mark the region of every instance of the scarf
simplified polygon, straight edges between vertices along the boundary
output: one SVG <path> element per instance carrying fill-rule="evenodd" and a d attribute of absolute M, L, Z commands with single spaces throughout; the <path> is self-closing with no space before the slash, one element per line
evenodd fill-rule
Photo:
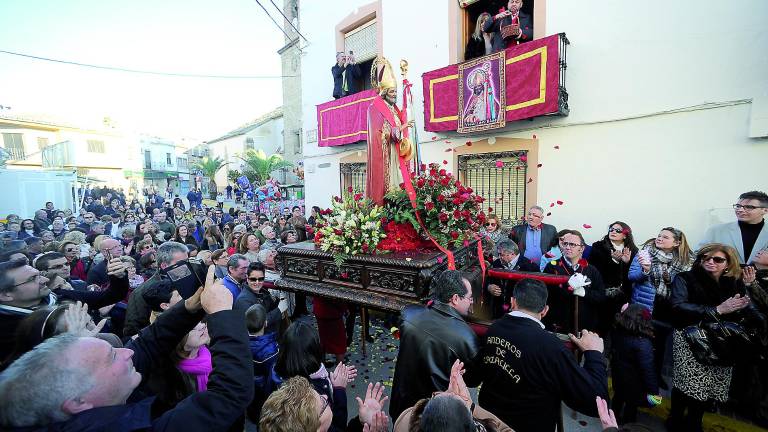
<path fill-rule="evenodd" d="M 192 375 L 196 378 L 198 392 L 206 391 L 209 375 L 212 371 L 213 367 L 212 366 L 211 354 L 207 347 L 204 345 L 199 348 L 197 357 L 193 359 L 180 359 L 177 365 L 179 370 L 187 374 Z"/>
<path fill-rule="evenodd" d="M 691 262 L 684 263 L 680 262 L 674 254 L 665 252 L 658 249 L 652 245 L 647 245 L 642 249 L 648 251 L 651 257 L 651 267 L 649 277 L 651 283 L 656 289 L 656 295 L 668 299 L 671 294 L 671 284 L 677 274 L 691 269 Z"/>

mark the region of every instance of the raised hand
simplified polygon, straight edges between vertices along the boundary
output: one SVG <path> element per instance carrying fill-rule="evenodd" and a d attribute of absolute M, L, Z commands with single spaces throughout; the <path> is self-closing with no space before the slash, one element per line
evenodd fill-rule
<path fill-rule="evenodd" d="M 618 428 L 618 425 L 613 410 L 609 409 L 606 401 L 599 396 L 596 397 L 596 401 L 599 417 L 602 425 L 602 429 L 606 429 L 611 427 Z"/>
<path fill-rule="evenodd" d="M 376 384 L 368 383 L 364 402 L 360 397 L 356 397 L 358 404 L 358 408 L 360 421 L 366 424 L 372 424 L 374 417 L 374 415 L 382 411 L 383 406 L 388 397 L 384 395 L 384 386 L 380 383 L 377 382 Z"/>
<path fill-rule="evenodd" d="M 106 323 L 106 319 L 101 320 L 98 324 L 94 324 L 88 312 L 88 305 L 79 301 L 69 305 L 64 312 L 64 320 L 66 328 L 66 332 L 79 336 L 92 336 L 100 332 Z"/>
<path fill-rule="evenodd" d="M 331 374 L 330 377 L 333 387 L 337 387 L 346 388 L 348 384 L 354 380 L 357 374 L 356 368 L 353 366 L 349 366 L 339 363 L 335 369 Z"/>
<path fill-rule="evenodd" d="M 470 393 L 463 379 L 463 375 L 465 372 L 463 362 L 457 359 L 452 366 L 448 389 L 447 391 L 460 397 L 464 402 L 468 409 L 471 407 L 472 402 Z"/>
<path fill-rule="evenodd" d="M 363 426 L 363 432 L 388 432 L 388 428 L 389 420 L 388 416 L 384 412 L 380 411 L 375 413 L 372 420 L 372 423 L 365 423 Z"/>
<path fill-rule="evenodd" d="M 742 277 L 742 282 L 746 285 L 751 285 L 756 279 L 756 268 L 750 265 L 743 268 Z"/>

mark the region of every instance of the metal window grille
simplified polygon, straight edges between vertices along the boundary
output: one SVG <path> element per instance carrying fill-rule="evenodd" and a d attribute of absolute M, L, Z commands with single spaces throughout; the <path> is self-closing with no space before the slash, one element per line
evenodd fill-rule
<path fill-rule="evenodd" d="M 3 133 L 3 140 L 4 146 L 6 150 L 10 155 L 10 159 L 15 160 L 22 160 L 26 158 L 25 154 L 22 133 Z"/>
<path fill-rule="evenodd" d="M 361 193 L 365 192 L 366 181 L 367 177 L 367 163 L 340 163 L 340 185 L 342 193 L 346 192 L 350 186 L 352 187 L 355 193 Z"/>
<path fill-rule="evenodd" d="M 377 30 L 377 24 L 375 18 L 345 34 L 344 39 L 344 52 L 348 54 L 349 50 L 354 52 L 355 60 L 359 63 L 376 58 L 377 52 L 377 40 L 376 36 Z"/>
<path fill-rule="evenodd" d="M 87 151 L 91 153 L 105 153 L 105 146 L 103 141 L 99 140 L 87 140 Z"/>
<path fill-rule="evenodd" d="M 459 156 L 458 165 L 459 180 L 466 186 L 470 187 L 479 195 L 487 199 L 483 210 L 487 211 L 490 206 L 504 225 L 515 225 L 524 217 L 527 179 L 527 164 L 520 160 L 520 156 L 526 155 L 527 151 L 513 151 L 511 152 L 488 153 Z M 503 167 L 497 167 L 497 161 L 502 161 Z"/>

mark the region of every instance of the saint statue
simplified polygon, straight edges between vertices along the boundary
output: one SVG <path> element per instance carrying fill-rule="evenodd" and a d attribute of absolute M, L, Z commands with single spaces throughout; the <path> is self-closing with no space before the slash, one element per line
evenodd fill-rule
<path fill-rule="evenodd" d="M 397 83 L 394 72 L 388 61 L 382 57 L 377 57 L 372 66 L 371 71 L 372 86 L 379 91 L 368 110 L 367 117 L 368 136 L 367 143 L 367 165 L 366 194 L 375 204 L 382 205 L 384 200 L 384 196 L 388 191 L 398 189 L 400 184 L 403 180 L 400 170 L 400 157 L 406 162 L 411 160 L 414 155 L 414 147 L 411 141 L 407 137 L 407 129 L 413 126 L 413 121 L 407 121 L 407 110 L 397 107 Z"/>

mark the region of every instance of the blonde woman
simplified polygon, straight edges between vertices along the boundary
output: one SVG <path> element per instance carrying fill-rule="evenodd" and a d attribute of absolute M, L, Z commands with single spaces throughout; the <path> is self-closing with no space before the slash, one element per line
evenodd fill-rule
<path fill-rule="evenodd" d="M 490 13 L 484 12 L 477 17 L 475 29 L 466 45 L 465 54 L 465 61 L 490 54 L 492 51 L 491 34 L 482 31 L 483 26 L 490 17 Z"/>

